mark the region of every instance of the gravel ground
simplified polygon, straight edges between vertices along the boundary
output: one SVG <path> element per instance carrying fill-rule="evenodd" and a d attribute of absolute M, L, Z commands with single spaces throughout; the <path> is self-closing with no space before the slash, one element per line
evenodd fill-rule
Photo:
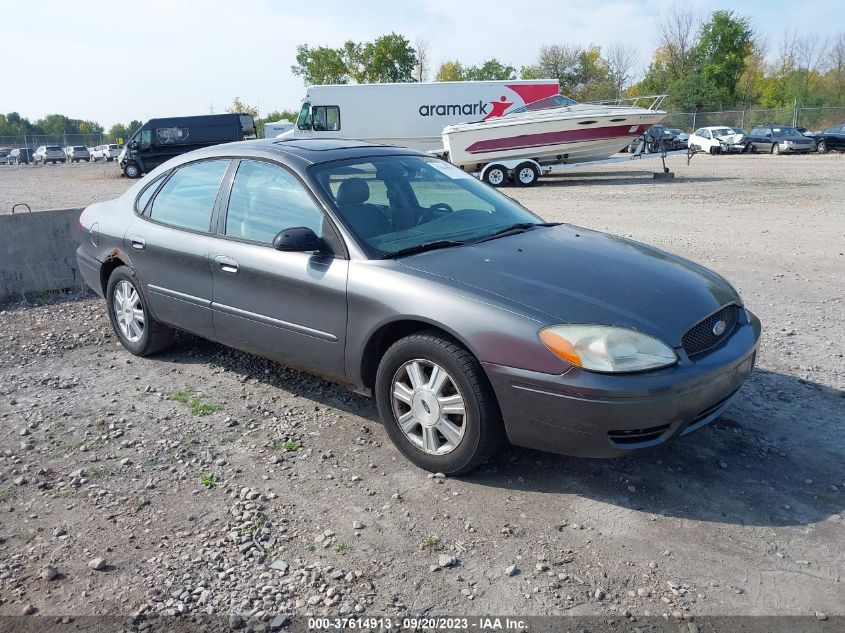
<path fill-rule="evenodd" d="M 674 182 L 654 182 L 649 171 L 659 163 L 602 167 L 547 179 L 538 188 L 505 190 L 545 217 L 633 237 L 692 258 L 728 276 L 765 325 L 757 369 L 729 411 L 710 426 L 654 453 L 611 461 L 583 460 L 512 448 L 465 479 L 436 477 L 410 466 L 389 443 L 372 402 L 329 383 L 187 335 L 160 357 L 139 360 L 123 350 L 110 330 L 103 302 L 92 297 L 50 305 L 8 306 L 0 314 L 0 615 L 67 614 L 209 613 L 270 623 L 276 614 L 572 614 L 622 618 L 664 614 L 677 618 L 721 614 L 844 615 L 845 357 L 843 174 L 845 155 L 795 157 L 746 156 L 670 158 Z M 121 192 L 128 181 L 108 177 L 113 165 L 0 169 L 0 208 L 16 196 L 28 197 L 35 208 L 78 205 Z"/>
<path fill-rule="evenodd" d="M 123 192 L 134 182 L 122 176 L 115 162 L 83 163 L 70 164 L 28 165 L 0 165 L 0 214 L 11 213 L 13 205 L 20 203 L 28 204 L 33 211 L 66 208 L 83 207 L 89 204 L 114 198 Z"/>

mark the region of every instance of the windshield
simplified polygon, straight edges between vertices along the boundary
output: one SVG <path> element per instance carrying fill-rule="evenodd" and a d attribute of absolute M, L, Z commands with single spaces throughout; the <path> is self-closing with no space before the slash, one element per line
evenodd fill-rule
<path fill-rule="evenodd" d="M 715 137 L 722 137 L 735 134 L 734 130 L 729 128 L 719 128 L 711 130 Z"/>
<path fill-rule="evenodd" d="M 791 127 L 784 127 L 780 128 L 773 128 L 773 131 L 776 136 L 801 136 L 800 132 L 796 129 Z"/>
<path fill-rule="evenodd" d="M 354 159 L 321 164 L 312 168 L 313 177 L 333 201 L 340 218 L 371 258 L 385 257 L 403 250 L 443 241 L 467 242 L 483 239 L 513 224 L 541 224 L 542 220 L 505 196 L 449 163 L 435 158 L 418 156 L 382 156 L 365 159 Z"/>
<path fill-rule="evenodd" d="M 509 112 L 504 116 L 532 111 L 536 111 L 564 107 L 572 106 L 577 104 L 577 102 L 565 96 L 559 94 L 542 99 L 513 110 Z"/>

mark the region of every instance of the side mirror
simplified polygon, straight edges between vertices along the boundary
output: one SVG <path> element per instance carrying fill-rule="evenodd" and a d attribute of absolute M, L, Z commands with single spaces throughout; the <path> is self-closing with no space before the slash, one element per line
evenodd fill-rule
<path fill-rule="evenodd" d="M 280 251 L 297 252 L 311 252 L 319 250 L 320 246 L 320 240 L 312 229 L 305 227 L 292 227 L 284 230 L 277 234 L 273 241 L 273 248 Z"/>
<path fill-rule="evenodd" d="M 134 141 L 131 141 L 127 144 L 129 149 L 133 149 L 133 150 L 138 148 L 138 142 L 133 140 Z"/>

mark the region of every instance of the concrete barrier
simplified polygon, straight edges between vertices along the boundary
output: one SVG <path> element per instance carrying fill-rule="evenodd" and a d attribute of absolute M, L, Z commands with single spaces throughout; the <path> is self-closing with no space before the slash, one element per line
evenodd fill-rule
<path fill-rule="evenodd" d="M 75 208 L 8 215 L 0 215 L 0 302 L 21 300 L 28 294 L 35 294 L 64 289 L 81 287 L 83 282 L 78 270 L 75 252 L 80 240 L 78 221 L 82 208 Z"/>

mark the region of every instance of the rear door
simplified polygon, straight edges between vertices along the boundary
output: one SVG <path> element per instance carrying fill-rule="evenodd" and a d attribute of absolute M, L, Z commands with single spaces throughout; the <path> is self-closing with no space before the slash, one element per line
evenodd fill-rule
<path fill-rule="evenodd" d="M 343 377 L 347 309 L 346 296 L 348 261 L 343 254 L 342 244 L 311 193 L 293 173 L 276 164 L 257 160 L 242 160 L 233 179 L 226 216 L 221 218 L 218 235 L 212 239 L 210 257 L 212 269 L 214 338 L 226 344 L 277 360 L 287 365 L 336 378 Z M 282 252 L 272 248 L 273 238 L 281 231 L 293 227 L 309 227 L 321 238 L 325 245 L 322 253 Z"/>
<path fill-rule="evenodd" d="M 209 255 L 212 222 L 223 177 L 230 164 L 229 159 L 216 159 L 189 163 L 178 168 L 167 179 L 155 181 L 152 186 L 155 193 L 145 188 L 138 198 L 136 212 L 140 213 L 128 228 L 124 240 L 125 246 L 140 280 L 152 312 L 158 320 L 178 328 L 203 336 L 212 336 L 211 302 L 212 296 L 212 283 Z"/>
<path fill-rule="evenodd" d="M 845 150 L 845 125 L 839 125 L 832 128 L 829 133 L 825 133 L 826 141 L 828 148 L 841 151 Z"/>

